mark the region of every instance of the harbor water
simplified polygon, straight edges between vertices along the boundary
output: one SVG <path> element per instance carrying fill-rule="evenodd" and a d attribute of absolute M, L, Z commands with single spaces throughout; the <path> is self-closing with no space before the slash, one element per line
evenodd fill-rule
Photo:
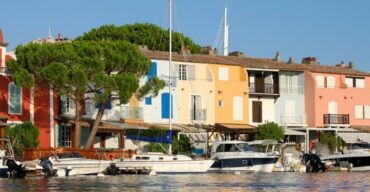
<path fill-rule="evenodd" d="M 160 175 L 156 176 L 142 175 L 124 175 L 99 177 L 93 176 L 77 176 L 61 178 L 37 178 L 15 179 L 0 179 L 0 191 L 4 192 L 9 191 L 100 191 L 313 191 L 370 191 L 370 172 L 337 172 L 315 173 L 279 172 L 281 173 L 248 173 L 234 174 L 230 173 L 224 174 L 218 174 L 214 173 L 190 175 Z"/>

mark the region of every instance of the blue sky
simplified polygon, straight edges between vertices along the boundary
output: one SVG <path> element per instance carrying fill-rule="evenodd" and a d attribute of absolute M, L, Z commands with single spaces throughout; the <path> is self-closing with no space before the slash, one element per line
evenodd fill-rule
<path fill-rule="evenodd" d="M 241 50 L 249 56 L 256 57 L 270 58 L 274 57 L 276 51 L 280 51 L 282 57 L 285 61 L 291 56 L 296 62 L 300 62 L 303 56 L 316 56 L 321 64 L 333 65 L 343 61 L 347 63 L 352 60 L 355 64 L 355 68 L 370 72 L 370 0 L 311 0 L 307 1 L 285 0 L 175 0 L 174 21 L 174 29 L 185 34 L 201 45 L 213 45 L 223 13 L 224 6 L 229 7 L 230 41 L 230 51 Z M 0 26 L 3 30 L 6 41 L 10 43 L 10 50 L 20 43 L 26 43 L 38 37 L 46 37 L 50 25 L 54 36 L 59 32 L 64 36 L 74 38 L 81 34 L 104 24 L 113 24 L 120 25 L 138 22 L 149 22 L 168 28 L 168 0 L 57 0 L 11 0 L 1 2 L 0 21 Z"/>

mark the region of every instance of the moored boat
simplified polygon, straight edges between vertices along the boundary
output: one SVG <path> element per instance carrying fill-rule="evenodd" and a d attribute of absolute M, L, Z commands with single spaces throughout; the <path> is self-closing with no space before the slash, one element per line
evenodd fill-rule
<path fill-rule="evenodd" d="M 210 171 L 217 171 L 221 172 L 236 171 L 259 172 L 272 172 L 275 164 L 280 156 L 267 152 L 257 152 L 250 146 L 256 144 L 263 145 L 274 144 L 270 142 L 256 141 L 252 142 L 238 141 L 219 141 L 213 143 L 211 154 L 211 159 L 216 160 L 210 169 Z"/>

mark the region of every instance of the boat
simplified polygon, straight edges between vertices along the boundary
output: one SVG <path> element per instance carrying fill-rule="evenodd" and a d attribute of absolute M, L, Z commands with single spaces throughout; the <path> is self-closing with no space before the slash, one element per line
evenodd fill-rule
<path fill-rule="evenodd" d="M 369 171 L 370 169 L 370 144 L 365 142 L 357 142 L 359 143 L 355 143 L 348 147 L 348 150 L 343 150 L 341 153 L 332 155 L 325 156 L 321 157 L 321 160 L 325 162 L 327 166 L 330 166 L 329 170 L 339 170 L 360 171 Z"/>
<path fill-rule="evenodd" d="M 77 152 L 68 152 L 66 153 L 57 153 L 48 157 L 40 159 L 40 164 L 43 168 L 43 171 L 46 176 L 56 176 L 60 177 L 76 175 L 97 175 L 100 173 L 106 172 L 113 162 L 114 161 L 108 160 L 87 159 Z"/>
<path fill-rule="evenodd" d="M 232 141 L 217 141 L 213 143 L 211 153 L 211 159 L 215 160 L 214 164 L 211 166 L 210 171 L 225 172 L 235 171 L 258 172 L 272 172 L 275 165 L 279 157 L 279 155 L 273 152 L 274 146 L 271 148 L 272 152 L 268 152 L 269 145 L 273 145 L 278 143 L 276 141 L 266 140 L 261 140 L 249 142 L 243 141 L 234 140 Z M 265 152 L 258 152 L 253 149 L 252 145 L 256 145 L 265 146 L 266 150 Z"/>
<path fill-rule="evenodd" d="M 0 177 L 12 177 L 21 178 L 26 176 L 25 168 L 20 162 L 15 160 L 14 152 L 11 143 L 9 139 L 5 138 L 0 138 L 0 147 L 1 145 L 0 152 Z"/>

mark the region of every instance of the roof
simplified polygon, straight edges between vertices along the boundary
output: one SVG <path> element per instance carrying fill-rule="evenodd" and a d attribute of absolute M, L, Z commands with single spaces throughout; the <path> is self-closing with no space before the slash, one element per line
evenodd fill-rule
<path fill-rule="evenodd" d="M 304 136 L 307 134 L 304 132 L 296 131 L 291 129 L 285 128 L 284 131 L 284 135 L 299 135 Z"/>
<path fill-rule="evenodd" d="M 256 131 L 256 127 L 248 124 L 242 124 L 224 123 L 216 123 L 215 125 L 215 129 L 220 131 L 223 132 L 241 133 L 249 133 L 254 132 Z"/>
<path fill-rule="evenodd" d="M 173 61 L 182 62 L 201 63 L 208 64 L 216 64 L 231 65 L 235 65 L 240 66 L 240 63 L 234 61 L 220 56 L 214 55 L 193 54 L 180 54 L 176 52 L 172 52 L 172 59 Z M 143 54 L 150 59 L 163 60 L 169 60 L 169 54 L 168 52 L 160 51 L 142 51 Z"/>
<path fill-rule="evenodd" d="M 355 125 L 351 125 L 351 128 L 361 131 L 370 133 L 370 126 L 365 126 Z"/>
<path fill-rule="evenodd" d="M 370 76 L 370 73 L 350 68 L 343 66 L 333 66 L 314 64 L 300 64 L 294 63 L 288 64 L 284 62 L 277 62 L 270 58 L 257 58 L 241 56 L 225 56 L 215 55 L 193 54 L 180 54 L 176 52 L 172 52 L 172 57 L 173 61 L 182 62 L 200 63 L 209 64 L 218 64 L 240 66 L 247 68 L 262 69 L 272 69 L 284 71 L 308 71 L 316 73 L 321 73 L 338 74 L 360 76 Z M 160 51 L 156 51 L 142 50 L 143 54 L 150 59 L 165 60 L 169 60 L 169 56 L 168 52 Z"/>
<path fill-rule="evenodd" d="M 203 129 L 197 128 L 193 126 L 184 124 L 172 124 L 172 130 L 177 131 L 184 133 L 196 133 L 207 132 Z M 153 126 L 164 129 L 169 129 L 169 124 L 150 124 Z"/>

